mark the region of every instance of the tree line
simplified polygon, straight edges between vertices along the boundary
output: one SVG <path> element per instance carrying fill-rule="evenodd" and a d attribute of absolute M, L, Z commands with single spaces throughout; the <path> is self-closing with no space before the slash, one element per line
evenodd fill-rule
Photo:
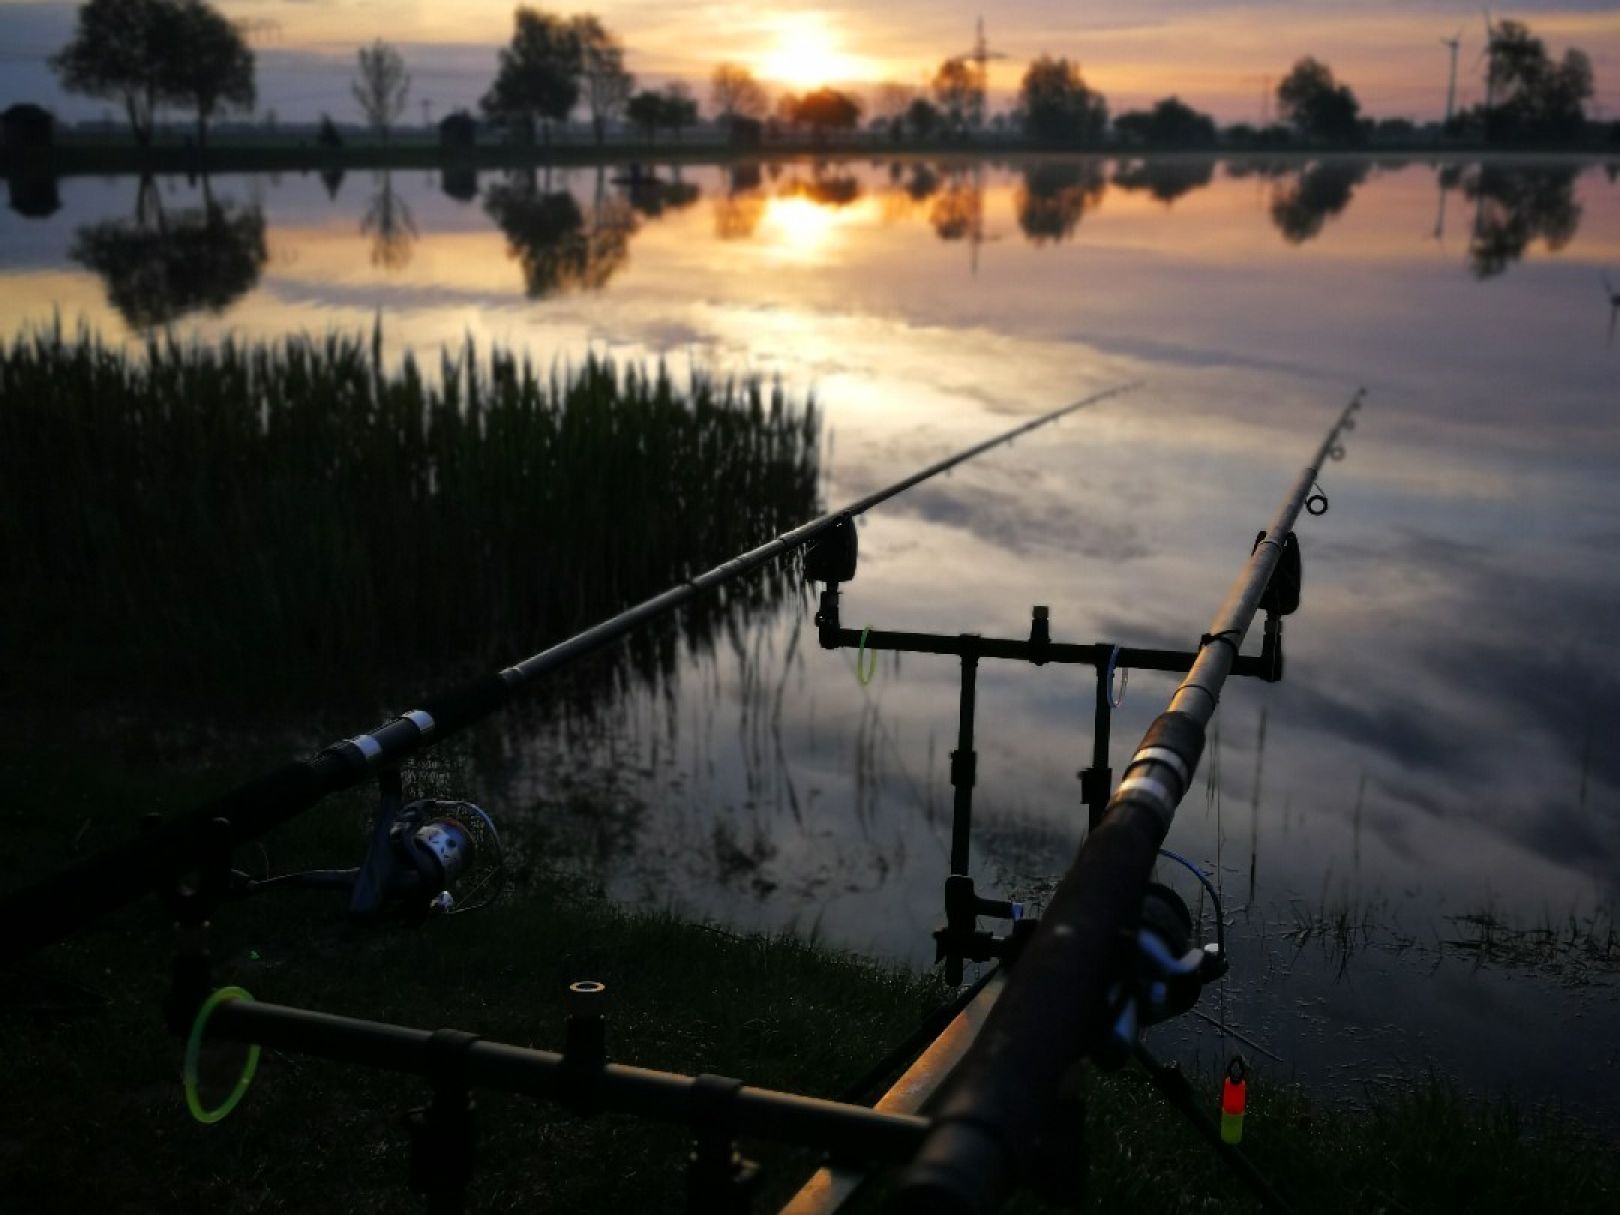
<path fill-rule="evenodd" d="M 709 79 L 710 116 L 739 143 L 807 131 L 820 138 L 867 123 L 895 140 L 968 139 L 987 126 L 1050 147 L 1093 147 L 1109 142 L 1138 147 L 1215 147 L 1223 137 L 1214 119 L 1173 96 L 1111 119 L 1108 103 L 1069 58 L 1042 55 L 1027 65 L 1011 111 L 989 117 L 984 63 L 958 56 L 943 61 L 923 89 L 888 82 L 876 88 L 870 114 L 862 96 L 830 86 L 772 97 L 746 66 L 732 62 L 719 63 Z M 66 90 L 121 102 L 137 145 L 150 146 L 157 112 L 166 105 L 195 112 L 197 144 L 206 147 L 209 123 L 223 112 L 252 110 L 256 99 L 254 56 L 243 29 L 204 0 L 85 0 L 72 41 L 51 60 Z M 583 108 L 600 144 L 612 123 L 627 122 L 651 142 L 666 131 L 675 136 L 700 122 L 699 102 L 685 83 L 638 89 L 621 39 L 592 14 L 564 16 L 521 5 L 514 12 L 512 39 L 498 50 L 495 77 L 477 105 L 486 124 L 516 143 L 550 142 L 553 128 Z M 1521 22 L 1501 21 L 1489 48 L 1489 102 L 1452 116 L 1449 134 L 1485 142 L 1561 142 L 1581 135 L 1594 86 L 1591 58 L 1572 47 L 1558 61 Z M 1376 124 L 1363 116 L 1356 93 L 1315 57 L 1298 60 L 1275 91 L 1280 124 L 1262 131 L 1241 122 L 1225 130 L 1225 142 L 1249 147 L 1292 143 L 1357 145 L 1378 134 L 1410 139 L 1416 128 L 1403 118 Z M 412 81 L 400 52 L 380 40 L 358 51 L 353 96 L 371 130 L 385 140 L 407 104 Z M 474 117 L 464 110 L 454 115 L 462 143 L 476 138 Z M 320 142 L 334 146 L 342 143 L 336 125 L 323 115 Z"/>

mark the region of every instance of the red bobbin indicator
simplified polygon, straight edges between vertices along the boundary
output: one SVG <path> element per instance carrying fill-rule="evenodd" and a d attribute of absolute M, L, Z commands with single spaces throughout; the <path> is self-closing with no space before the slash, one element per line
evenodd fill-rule
<path fill-rule="evenodd" d="M 1246 1101 L 1246 1065 L 1240 1055 L 1234 1055 L 1229 1065 L 1223 1084 L 1221 1104 L 1221 1135 L 1224 1142 L 1235 1145 L 1241 1142 Z"/>

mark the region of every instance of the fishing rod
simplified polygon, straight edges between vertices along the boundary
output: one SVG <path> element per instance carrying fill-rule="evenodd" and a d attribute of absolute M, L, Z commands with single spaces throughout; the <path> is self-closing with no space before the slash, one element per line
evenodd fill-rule
<path fill-rule="evenodd" d="M 491 715 L 539 681 L 692 601 L 808 544 L 829 531 L 920 484 L 1030 432 L 1137 387 L 1134 382 L 1100 391 L 999 433 L 834 511 L 807 522 L 510 666 L 459 685 L 367 732 L 333 743 L 309 759 L 290 762 L 167 822 L 147 822 L 137 837 L 70 866 L 38 884 L 0 899 L 0 918 L 11 926 L 2 958 L 17 958 L 60 940 L 153 889 L 176 886 L 192 869 L 228 874 L 224 861 L 235 847 L 308 810 L 326 796 L 356 786 Z M 197 891 L 204 901 L 217 901 L 221 890 Z"/>
<path fill-rule="evenodd" d="M 1206 732 L 1253 618 L 1272 591 L 1272 581 L 1293 545 L 1292 530 L 1302 509 L 1320 515 L 1328 505 L 1316 482 L 1326 459 L 1343 457 L 1339 436 L 1352 428 L 1363 393 L 1358 391 L 1329 430 L 1285 497 L 1200 642 L 1199 653 L 1165 709 L 1149 727 L 1107 803 L 1106 811 L 1085 840 L 1009 974 L 1007 984 L 980 1032 L 932 1106 L 933 1124 L 917 1154 L 898 1180 L 888 1208 L 899 1215 L 988 1215 L 1030 1171 L 1072 1065 L 1086 1057 L 1119 1063 L 1134 1057 L 1144 1064 L 1153 1083 L 1184 1111 L 1194 1115 L 1178 1073 L 1157 1063 L 1141 1043 L 1142 1028 L 1165 1013 L 1166 986 L 1197 974 L 1200 958 L 1170 956 L 1148 922 L 1153 905 L 1150 877 L 1177 809 L 1194 780 Z M 1223 1153 L 1274 1209 L 1283 1205 L 1240 1156 Z M 1201 1131 L 1220 1139 L 1207 1120 L 1195 1118 Z"/>
<path fill-rule="evenodd" d="M 948 970 L 967 957 L 1001 962 L 868 1073 L 872 1081 L 913 1060 L 872 1107 L 776 1092 L 715 1075 L 685 1076 L 607 1061 L 606 988 L 590 979 L 571 984 L 560 1054 L 483 1041 L 473 1034 L 354 1019 L 312 1009 L 259 1003 L 238 987 L 213 988 L 204 953 L 179 952 L 168 1011 L 172 1028 L 188 1037 L 184 1088 L 194 1116 L 206 1123 L 227 1116 L 245 1093 L 262 1046 L 418 1076 L 432 1083 L 431 1103 L 410 1113 L 410 1181 L 436 1211 L 463 1210 L 475 1162 L 475 1088 L 502 1090 L 592 1113 L 610 1111 L 687 1125 L 693 1138 L 685 1182 L 689 1215 L 743 1215 L 754 1210 L 759 1171 L 739 1150 L 742 1139 L 770 1139 L 823 1149 L 830 1156 L 784 1208 L 781 1215 L 840 1215 L 884 1167 L 903 1167 L 891 1203 L 903 1215 L 986 1215 L 1023 1179 L 1069 1204 L 1081 1196 L 1083 1108 L 1067 1089 L 1069 1066 L 1084 1057 L 1103 1067 L 1138 1061 L 1154 1088 L 1192 1123 L 1271 1210 L 1286 1213 L 1288 1206 L 1235 1144 L 1226 1127 L 1207 1116 L 1185 1075 L 1148 1052 L 1141 1030 L 1192 1009 L 1202 989 L 1228 969 L 1219 896 L 1193 863 L 1159 848 L 1197 766 L 1206 727 L 1228 676 L 1282 677 L 1281 618 L 1299 607 L 1301 573 L 1294 524 L 1301 509 L 1320 515 L 1328 505 L 1315 480 L 1359 404 L 1359 393 L 1337 420 L 1248 560 L 1222 609 L 1194 653 L 1053 641 L 1048 610 L 1036 607 L 1029 640 L 845 630 L 838 619 L 839 586 L 854 577 L 857 553 L 852 526 L 833 526 L 804 558 L 807 577 L 827 583 L 816 619 L 825 648 L 853 645 L 957 656 L 963 666 L 962 743 L 951 759 L 957 802 L 945 929 L 935 934 Z M 973 671 L 981 659 L 1096 665 L 1100 708 L 1111 707 L 1114 670 L 1134 667 L 1186 673 L 1167 711 L 1155 721 L 1105 803 L 1098 818 L 1044 917 L 1022 918 L 1017 905 L 978 898 L 966 876 L 971 807 Z M 1216 942 L 1199 948 L 1186 904 L 1169 888 L 1147 880 L 1161 855 L 1185 864 L 1209 890 L 1216 907 Z M 205 1110 L 199 1094 L 198 1058 L 203 1042 L 232 1042 L 248 1047 L 241 1075 L 224 1104 Z M 1267 647 L 1258 659 L 1237 656 L 1257 610 L 1267 613 Z M 994 939 L 975 930 L 978 915 L 1014 919 L 1012 936 Z M 1089 793 L 1112 785 L 1103 737 Z M 1245 1069 L 1237 1057 L 1227 1079 L 1241 1086 Z"/>

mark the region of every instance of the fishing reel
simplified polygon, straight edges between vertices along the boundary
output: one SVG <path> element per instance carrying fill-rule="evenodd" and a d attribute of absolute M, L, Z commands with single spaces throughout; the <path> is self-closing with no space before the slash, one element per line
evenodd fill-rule
<path fill-rule="evenodd" d="M 1109 1031 L 1092 1056 L 1097 1065 L 1108 1069 L 1124 1065 L 1134 1054 L 1142 1031 L 1191 1010 L 1205 985 L 1220 979 L 1229 969 L 1220 910 L 1216 910 L 1217 940 L 1200 947 L 1192 943 L 1193 921 L 1185 901 L 1170 887 L 1156 882 L 1147 885 L 1138 927 L 1125 966 L 1126 973 L 1109 989 Z"/>
<path fill-rule="evenodd" d="M 312 870 L 256 880 L 241 871 L 232 872 L 232 893 L 241 898 L 270 889 L 327 889 L 349 894 L 349 916 L 365 922 L 391 914 L 416 924 L 433 914 L 457 914 L 482 908 L 499 896 L 506 886 L 506 861 L 499 834 L 489 814 L 471 801 L 423 799 L 401 806 L 398 794 L 385 790 L 381 807 L 373 823 L 367 852 L 359 867 L 340 870 Z"/>

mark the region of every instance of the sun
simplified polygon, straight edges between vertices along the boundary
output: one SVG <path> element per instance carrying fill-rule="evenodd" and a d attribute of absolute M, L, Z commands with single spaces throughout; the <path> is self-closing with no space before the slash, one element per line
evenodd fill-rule
<path fill-rule="evenodd" d="M 842 51 L 836 34 L 828 28 L 823 17 L 816 14 L 792 14 L 776 21 L 776 45 L 764 53 L 759 62 L 759 74 L 766 79 L 801 90 L 859 78 L 863 72 L 860 60 Z"/>

